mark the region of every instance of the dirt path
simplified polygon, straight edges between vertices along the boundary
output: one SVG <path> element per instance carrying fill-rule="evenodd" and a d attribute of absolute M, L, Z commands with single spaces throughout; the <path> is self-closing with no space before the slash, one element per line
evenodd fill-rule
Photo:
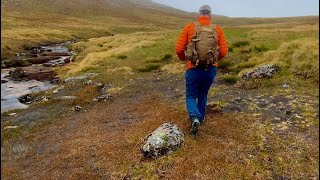
<path fill-rule="evenodd" d="M 187 135 L 185 146 L 180 150 L 169 156 L 153 161 L 143 160 L 140 153 L 140 149 L 144 137 L 149 133 L 165 122 L 176 122 L 184 132 L 188 131 L 189 125 L 184 103 L 184 82 L 183 75 L 172 75 L 162 72 L 150 76 L 134 79 L 135 83 L 122 89 L 120 93 L 113 96 L 111 101 L 95 104 L 78 113 L 71 113 L 25 137 L 20 141 L 14 142 L 11 149 L 14 153 L 3 152 L 1 170 L 3 179 L 123 179 L 124 177 L 136 179 L 209 179 L 213 177 L 217 179 L 237 179 L 241 178 L 260 179 L 267 177 L 278 179 L 317 178 L 319 174 L 318 169 L 318 138 L 319 132 L 316 126 L 304 118 L 293 117 L 291 123 L 285 119 L 275 120 L 276 115 L 270 113 L 275 111 L 278 106 L 264 110 L 261 102 L 274 100 L 274 105 L 281 102 L 286 105 L 297 97 L 290 98 L 283 95 L 274 95 L 272 99 L 268 94 L 262 95 L 257 91 L 247 91 L 246 94 L 234 87 L 217 81 L 215 86 L 219 90 L 210 97 L 209 101 L 223 100 L 228 103 L 223 114 L 209 113 L 197 141 Z M 249 104 L 254 102 L 261 109 L 250 109 Z M 231 107 L 237 105 L 242 107 L 241 111 Z M 276 114 L 283 114 L 285 109 Z M 312 102 L 315 97 L 309 97 Z M 291 111 L 291 116 L 296 113 Z M 316 105 L 310 102 L 311 106 Z M 308 98 L 303 99 L 308 102 Z M 298 113 L 303 117 L 302 113 Z"/>

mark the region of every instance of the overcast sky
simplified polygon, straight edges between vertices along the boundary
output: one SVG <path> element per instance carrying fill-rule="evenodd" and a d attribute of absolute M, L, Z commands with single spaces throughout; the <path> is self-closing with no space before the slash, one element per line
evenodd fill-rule
<path fill-rule="evenodd" d="M 233 17 L 279 17 L 298 16 L 315 15 L 319 15 L 319 0 L 153 0 L 153 1 L 171 6 L 180 9 L 191 12 L 197 12 L 200 6 L 206 4 L 210 5 L 213 11 L 213 14 L 223 15 Z"/>

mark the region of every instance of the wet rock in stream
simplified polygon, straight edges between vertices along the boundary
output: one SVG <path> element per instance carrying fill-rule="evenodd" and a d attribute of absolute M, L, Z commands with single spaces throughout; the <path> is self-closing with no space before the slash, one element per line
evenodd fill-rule
<path fill-rule="evenodd" d="M 19 97 L 18 98 L 19 102 L 25 104 L 31 104 L 34 99 L 33 98 L 31 95 L 32 94 L 25 94 L 27 95 L 23 95 Z"/>

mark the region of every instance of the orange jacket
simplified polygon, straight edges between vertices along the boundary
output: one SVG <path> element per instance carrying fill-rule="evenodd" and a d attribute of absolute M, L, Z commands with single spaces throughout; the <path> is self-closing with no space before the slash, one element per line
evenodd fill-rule
<path fill-rule="evenodd" d="M 178 39 L 176 43 L 176 53 L 179 59 L 183 61 L 186 60 L 185 54 L 184 51 L 187 45 L 190 43 L 193 36 L 195 27 L 193 23 L 189 23 L 191 24 L 186 25 L 183 30 Z M 219 60 L 226 56 L 228 52 L 228 46 L 222 29 L 220 26 L 216 25 L 216 29 L 218 34 L 218 45 L 220 49 L 219 56 Z M 198 18 L 198 22 L 203 25 L 210 25 L 211 22 L 209 18 L 205 16 L 201 16 Z M 190 60 L 187 60 L 186 63 L 186 69 L 194 68 L 196 66 L 192 64 Z M 217 62 L 214 66 L 218 66 Z"/>

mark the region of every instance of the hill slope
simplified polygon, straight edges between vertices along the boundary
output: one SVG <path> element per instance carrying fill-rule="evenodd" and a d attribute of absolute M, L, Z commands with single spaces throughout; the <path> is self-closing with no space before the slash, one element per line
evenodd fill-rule
<path fill-rule="evenodd" d="M 165 29 L 180 29 L 188 22 L 195 20 L 198 14 L 185 12 L 171 7 L 156 3 L 150 0 L 92 0 L 88 1 L 84 0 L 49 0 L 45 1 L 29 0 L 3 0 L 1 3 L 1 52 L 1 59 L 6 59 L 12 56 L 15 52 L 19 52 L 41 43 L 49 43 L 76 38 L 85 38 L 107 36 L 120 33 L 128 33 L 140 31 L 151 31 Z M 231 18 L 223 16 L 215 15 L 213 21 L 218 24 L 225 26 L 274 23 L 293 22 L 308 22 L 312 25 L 318 21 L 318 17 L 282 18 Z"/>

